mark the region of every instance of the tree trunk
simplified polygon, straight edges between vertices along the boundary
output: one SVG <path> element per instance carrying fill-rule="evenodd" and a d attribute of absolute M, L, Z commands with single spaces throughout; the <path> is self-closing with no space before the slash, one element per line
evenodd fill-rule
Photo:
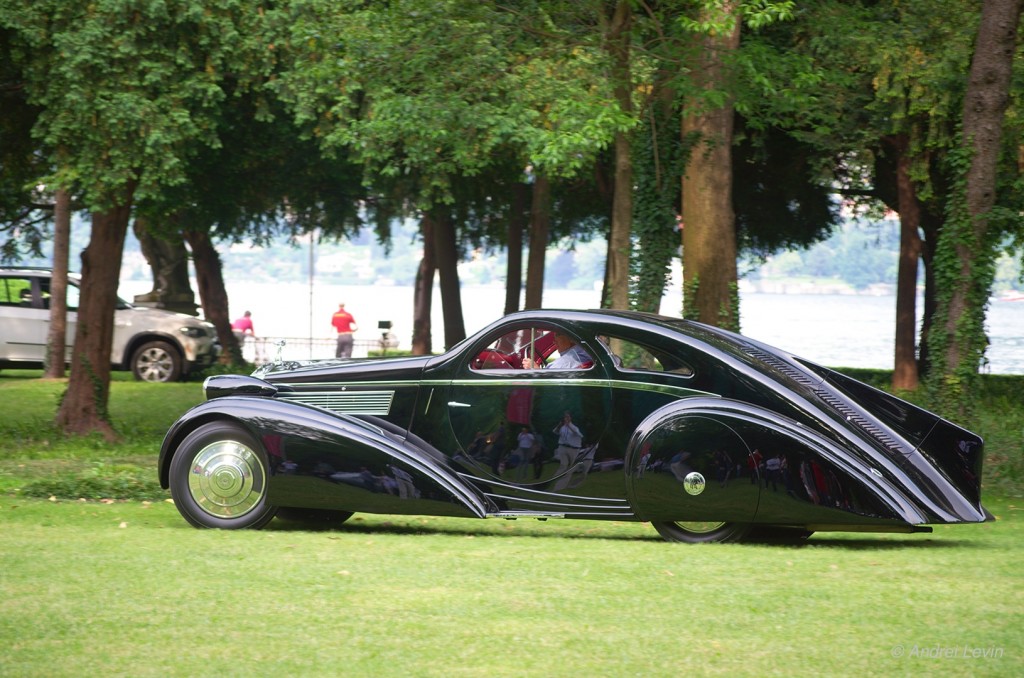
<path fill-rule="evenodd" d="M 523 235 L 526 225 L 526 207 L 528 196 L 529 186 L 518 182 L 513 188 L 508 226 L 507 267 L 506 276 L 506 292 L 504 310 L 505 315 L 518 311 L 522 292 L 523 244 Z"/>
<path fill-rule="evenodd" d="M 231 328 L 229 301 L 223 276 L 222 262 L 212 242 L 208 232 L 187 230 L 182 233 L 191 248 L 196 274 L 196 278 L 204 318 L 214 325 L 222 351 L 220 359 L 222 363 L 237 366 L 245 365 L 238 340 Z"/>
<path fill-rule="evenodd" d="M 135 188 L 131 186 L 121 204 L 106 211 L 93 214 L 90 243 L 82 254 L 82 276 L 78 318 L 68 386 L 56 415 L 55 425 L 67 434 L 83 435 L 98 431 L 108 441 L 114 441 L 117 436 L 109 420 L 108 410 L 114 316 L 124 243 L 131 214 L 131 196 Z"/>
<path fill-rule="evenodd" d="M 918 371 L 920 379 L 926 379 L 931 369 L 929 338 L 931 329 L 938 306 L 938 286 L 936 281 L 935 264 L 936 250 L 944 219 L 942 215 L 933 213 L 927 208 L 922 211 L 921 218 L 921 229 L 924 236 L 921 242 L 921 260 L 924 266 L 924 288 L 922 318 L 920 332 L 920 343 L 918 355 Z"/>
<path fill-rule="evenodd" d="M 447 210 L 442 209 L 433 213 L 435 253 L 439 277 L 444 325 L 445 349 L 449 348 L 466 337 L 461 300 L 461 290 L 457 267 L 459 260 L 454 222 Z"/>
<path fill-rule="evenodd" d="M 608 244 L 606 286 L 603 292 L 603 298 L 609 308 L 619 310 L 629 309 L 629 265 L 631 248 L 633 179 L 630 138 L 626 132 L 620 131 L 615 134 L 615 173 L 611 225 Z M 632 112 L 632 89 L 629 52 L 631 19 L 630 4 L 624 0 L 618 0 L 609 26 L 608 47 L 612 60 L 612 74 L 616 99 L 623 112 L 628 114 Z"/>
<path fill-rule="evenodd" d="M 423 255 L 420 262 L 415 281 L 414 295 L 413 330 L 411 351 L 413 355 L 429 355 L 432 351 L 432 324 L 431 320 L 433 288 L 433 281 L 436 268 L 436 258 L 434 252 L 434 230 L 432 220 L 424 214 L 420 226 L 423 245 Z"/>
<path fill-rule="evenodd" d="M 900 217 L 901 232 L 896 295 L 896 311 L 893 386 L 894 390 L 915 390 L 919 384 L 919 377 L 916 350 L 916 295 L 921 241 L 919 233 L 921 211 L 910 175 L 910 158 L 908 154 L 908 142 L 904 135 L 890 141 L 897 154 L 896 180 L 898 209 Z"/>
<path fill-rule="evenodd" d="M 532 189 L 529 246 L 526 289 L 524 309 L 538 309 L 542 307 L 546 252 L 549 238 L 551 214 L 551 201 L 550 182 L 545 175 L 535 174 Z"/>
<path fill-rule="evenodd" d="M 68 282 L 71 210 L 71 195 L 67 190 L 57 189 L 55 193 L 52 275 L 50 285 L 50 319 L 44 377 L 56 379 L 65 377 L 67 315 L 67 288 Z"/>
<path fill-rule="evenodd" d="M 966 171 L 963 203 L 954 207 L 944 231 L 940 255 L 954 267 L 945 308 L 940 310 L 941 323 L 932 328 L 943 333 L 942 367 L 940 398 L 943 409 L 954 408 L 965 416 L 969 411 L 969 394 L 982 361 L 987 343 L 983 325 L 994 273 L 996 240 L 989 231 L 989 213 L 995 204 L 997 179 L 996 172 L 1000 152 L 1003 120 L 1009 101 L 1010 86 L 1022 0 L 986 0 L 983 4 L 976 42 L 964 100 L 962 138 L 964 155 L 971 161 Z"/>
<path fill-rule="evenodd" d="M 733 108 L 730 104 L 711 110 L 704 102 L 695 102 L 683 114 L 683 139 L 695 139 L 682 181 L 684 317 L 733 330 L 739 330 L 735 219 L 732 203 L 731 147 L 733 139 Z M 723 53 L 735 51 L 739 44 L 739 22 L 737 17 L 733 31 L 705 37 L 700 62 L 692 72 L 693 83 L 698 91 L 722 88 L 725 76 Z M 721 10 L 722 14 L 736 14 L 735 3 L 730 1 Z M 723 17 L 717 16 L 711 20 L 722 21 Z"/>

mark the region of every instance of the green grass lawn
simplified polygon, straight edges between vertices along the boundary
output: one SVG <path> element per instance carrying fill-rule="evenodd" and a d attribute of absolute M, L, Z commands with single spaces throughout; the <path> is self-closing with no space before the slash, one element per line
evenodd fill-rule
<path fill-rule="evenodd" d="M 0 677 L 110 675 L 153 676 L 390 676 L 981 675 L 1024 676 L 1024 500 L 1020 500 L 1021 415 L 1018 382 L 995 386 L 987 396 L 981 425 L 996 463 L 986 469 L 985 504 L 999 520 L 987 524 L 937 527 L 932 535 L 817 534 L 804 545 L 682 545 L 663 542 L 647 524 L 591 521 L 505 521 L 360 515 L 330 531 L 277 520 L 258 533 L 205 531 L 189 528 L 155 483 L 155 459 L 164 431 L 182 412 L 202 399 L 200 383 L 148 384 L 119 380 L 113 384 L 110 411 L 123 441 L 65 439 L 50 424 L 63 384 L 4 370 L 0 382 Z M 78 501 L 93 492 L 132 500 Z"/>
<path fill-rule="evenodd" d="M 815 535 L 803 546 L 669 544 L 645 524 L 561 521 L 487 521 L 358 515 L 339 529 L 318 531 L 279 521 L 259 532 L 200 531 L 186 526 L 170 503 L 94 503 L 0 498 L 0 676 L 160 675 L 379 676 L 973 675 L 1014 676 L 1024 675 L 1024 525 L 1019 504 L 998 500 L 988 503 L 998 522 L 938 528 L 932 535 Z"/>

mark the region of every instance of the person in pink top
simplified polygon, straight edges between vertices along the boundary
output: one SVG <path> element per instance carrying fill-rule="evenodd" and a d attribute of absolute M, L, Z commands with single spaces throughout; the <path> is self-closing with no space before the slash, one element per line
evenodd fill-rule
<path fill-rule="evenodd" d="M 339 303 L 338 310 L 333 314 L 331 323 L 337 332 L 336 358 L 351 358 L 353 343 L 353 334 L 357 329 L 357 325 L 353 316 L 345 310 L 345 303 Z"/>
<path fill-rule="evenodd" d="M 246 334 L 252 335 L 255 338 L 254 327 L 251 317 L 251 312 L 247 310 L 244 312 L 243 317 L 234 320 L 231 324 L 231 328 L 240 338 Z"/>

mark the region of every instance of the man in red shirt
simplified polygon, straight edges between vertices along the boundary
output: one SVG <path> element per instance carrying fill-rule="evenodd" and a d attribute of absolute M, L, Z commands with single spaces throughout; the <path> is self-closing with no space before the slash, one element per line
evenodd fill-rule
<path fill-rule="evenodd" d="M 345 310 L 345 303 L 339 303 L 338 310 L 333 314 L 331 323 L 337 332 L 336 358 L 351 358 L 353 343 L 353 334 L 358 328 L 353 316 Z"/>

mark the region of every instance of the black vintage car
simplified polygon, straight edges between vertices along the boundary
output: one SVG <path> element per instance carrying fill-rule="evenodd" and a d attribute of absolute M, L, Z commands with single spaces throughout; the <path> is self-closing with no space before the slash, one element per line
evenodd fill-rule
<path fill-rule="evenodd" d="M 918 407 L 841 374 L 734 333 L 688 321 L 632 312 L 543 310 L 510 314 L 441 355 L 398 359 L 275 362 L 248 376 L 216 376 L 205 381 L 206 401 L 186 413 L 167 433 L 160 455 L 158 476 L 186 520 L 197 527 L 238 528 L 265 526 L 277 513 L 346 519 L 353 512 L 511 518 L 569 518 L 649 521 L 668 540 L 689 542 L 738 540 L 747 537 L 804 537 L 815 531 L 921 532 L 930 524 L 982 522 L 991 518 L 979 501 L 984 442 L 977 435 Z"/>

